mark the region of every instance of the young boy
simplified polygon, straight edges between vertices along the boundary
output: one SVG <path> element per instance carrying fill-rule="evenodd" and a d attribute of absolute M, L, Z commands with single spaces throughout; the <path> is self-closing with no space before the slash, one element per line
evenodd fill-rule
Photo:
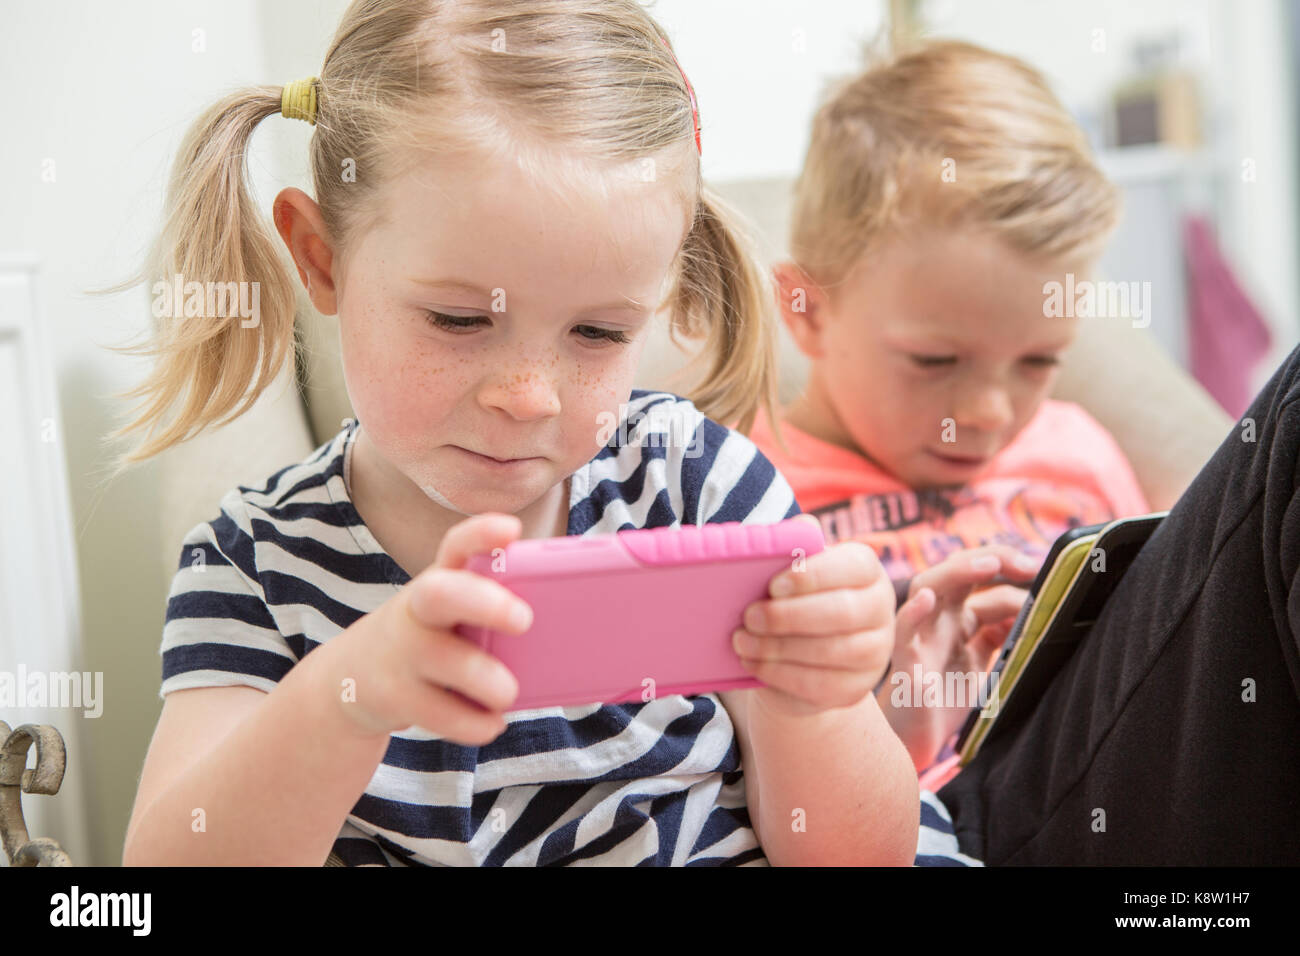
<path fill-rule="evenodd" d="M 1079 406 L 1048 398 L 1059 363 L 1081 320 L 1046 308 L 1048 283 L 1086 278 L 1119 218 L 1119 193 L 1095 166 L 1084 136 L 1037 72 L 1018 60 L 958 42 L 932 40 L 841 84 L 816 114 L 806 163 L 795 188 L 790 261 L 774 267 L 782 319 L 811 364 L 806 388 L 775 425 L 760 414 L 749 436 L 789 481 L 802 508 L 820 515 L 828 541 L 859 539 L 873 547 L 894 582 L 900 603 L 894 660 L 877 699 L 919 768 L 931 767 L 973 702 L 949 700 L 919 708 L 910 682 L 920 673 L 985 671 L 1027 593 L 1024 589 L 1056 537 L 1071 527 L 1150 511 L 1133 471 L 1112 437 Z M 935 790 L 957 770 L 951 756 L 921 782 Z"/>

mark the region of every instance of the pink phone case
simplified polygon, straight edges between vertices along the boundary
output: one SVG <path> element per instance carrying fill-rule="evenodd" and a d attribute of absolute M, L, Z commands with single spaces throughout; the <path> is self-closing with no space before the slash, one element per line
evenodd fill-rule
<path fill-rule="evenodd" d="M 724 523 L 623 531 L 612 534 L 515 540 L 494 558 L 486 552 L 470 557 L 466 568 L 497 580 L 533 607 L 532 627 L 521 635 L 461 624 L 455 630 L 501 660 L 515 676 L 521 689 L 512 710 L 594 703 L 612 703 L 764 686 L 741 664 L 730 639 L 749 603 L 768 597 L 768 583 L 780 571 L 800 567 L 799 560 L 824 550 L 821 528 L 804 520 L 788 519 L 771 525 Z"/>

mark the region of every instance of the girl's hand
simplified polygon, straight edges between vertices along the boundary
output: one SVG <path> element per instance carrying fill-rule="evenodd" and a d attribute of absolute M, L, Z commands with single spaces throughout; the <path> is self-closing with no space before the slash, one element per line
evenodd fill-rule
<path fill-rule="evenodd" d="M 451 528 L 442 539 L 434 562 L 379 608 L 312 653 L 327 655 L 326 680 L 359 734 L 384 735 L 415 725 L 461 745 L 484 745 L 506 730 L 505 715 L 518 695 L 518 681 L 502 663 L 453 631 L 457 624 L 477 625 L 517 634 L 531 626 L 532 612 L 528 604 L 496 581 L 463 569 L 469 556 L 504 546 L 518 537 L 522 529 L 517 516 L 489 512 L 467 518 Z"/>
<path fill-rule="evenodd" d="M 910 584 L 908 600 L 898 609 L 890 677 L 876 697 L 890 724 L 907 747 L 918 770 L 928 768 L 951 735 L 959 729 L 972 706 L 978 706 L 978 692 L 982 682 L 1029 592 L 1023 588 L 1006 583 L 975 591 L 999 575 L 1010 581 L 1029 581 L 1036 574 L 1038 562 L 1009 546 L 989 546 L 959 551 L 917 575 Z M 922 687 L 914 687 L 919 671 Z"/>
<path fill-rule="evenodd" d="M 856 704 L 871 693 L 887 666 L 894 639 L 893 631 L 895 598 L 893 588 L 874 551 L 863 542 L 841 542 L 807 558 L 802 571 L 784 570 L 769 582 L 770 599 L 756 601 L 747 608 L 742 627 L 733 633 L 733 647 L 753 674 L 769 686 L 753 689 L 754 700 L 767 711 L 798 717 Z M 786 580 L 794 587 L 789 596 L 779 596 L 772 588 Z M 798 516 L 816 522 L 814 515 Z"/>

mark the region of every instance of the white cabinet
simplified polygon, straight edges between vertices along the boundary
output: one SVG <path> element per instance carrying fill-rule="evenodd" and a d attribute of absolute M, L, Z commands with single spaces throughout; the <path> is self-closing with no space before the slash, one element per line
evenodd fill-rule
<path fill-rule="evenodd" d="M 1123 191 L 1124 211 L 1122 220 L 1099 263 L 1099 279 L 1148 284 L 1150 299 L 1149 332 L 1184 369 L 1190 370 L 1189 321 L 1185 239 L 1182 229 L 1189 213 L 1203 214 L 1215 227 L 1222 214 L 1224 178 L 1231 170 L 1204 151 L 1186 152 L 1165 146 L 1138 146 L 1102 151 L 1098 158 L 1104 171 Z"/>

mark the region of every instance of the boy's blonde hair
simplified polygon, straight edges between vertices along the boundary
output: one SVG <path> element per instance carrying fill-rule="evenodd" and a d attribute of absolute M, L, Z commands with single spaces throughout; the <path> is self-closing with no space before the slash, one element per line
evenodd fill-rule
<path fill-rule="evenodd" d="M 604 188 L 597 174 L 634 165 L 676 190 L 693 215 L 664 303 L 670 310 L 670 339 L 681 348 L 680 336 L 704 344 L 683 371 L 704 370 L 683 392 L 705 415 L 748 432 L 760 404 L 770 416 L 776 404 L 775 320 L 768 276 L 733 212 L 701 181 L 691 102 L 665 33 L 636 0 L 458 0 L 355 0 L 345 12 L 319 72 L 317 120 L 310 147 L 313 186 L 340 268 L 360 234 L 378 222 L 377 191 L 419 159 L 467 149 L 486 149 L 515 159 L 543 186 Z M 149 377 L 125 396 L 145 396 L 141 412 L 107 439 L 149 428 L 149 438 L 117 459 L 118 471 L 245 412 L 294 353 L 295 292 L 279 241 L 245 189 L 245 152 L 260 121 L 281 112 L 281 86 L 261 86 L 230 93 L 203 113 L 187 133 L 170 177 L 162 231 L 137 277 L 104 291 L 117 291 L 143 281 L 260 282 L 261 322 L 256 328 L 241 328 L 239 315 L 158 319 L 153 348 L 128 348 L 159 357 Z M 350 164 L 355 181 L 340 174 Z"/>
<path fill-rule="evenodd" d="M 1118 222 L 1121 210 L 1119 191 L 1095 165 L 1086 137 L 1037 71 L 1020 60 L 957 40 L 918 40 L 882 57 L 866 50 L 871 65 L 862 73 L 834 84 L 816 113 L 804 166 L 795 186 L 791 227 L 791 257 L 834 301 L 837 288 L 862 258 L 888 239 L 918 227 L 975 226 L 1032 258 L 1075 260 L 1090 269 Z"/>

